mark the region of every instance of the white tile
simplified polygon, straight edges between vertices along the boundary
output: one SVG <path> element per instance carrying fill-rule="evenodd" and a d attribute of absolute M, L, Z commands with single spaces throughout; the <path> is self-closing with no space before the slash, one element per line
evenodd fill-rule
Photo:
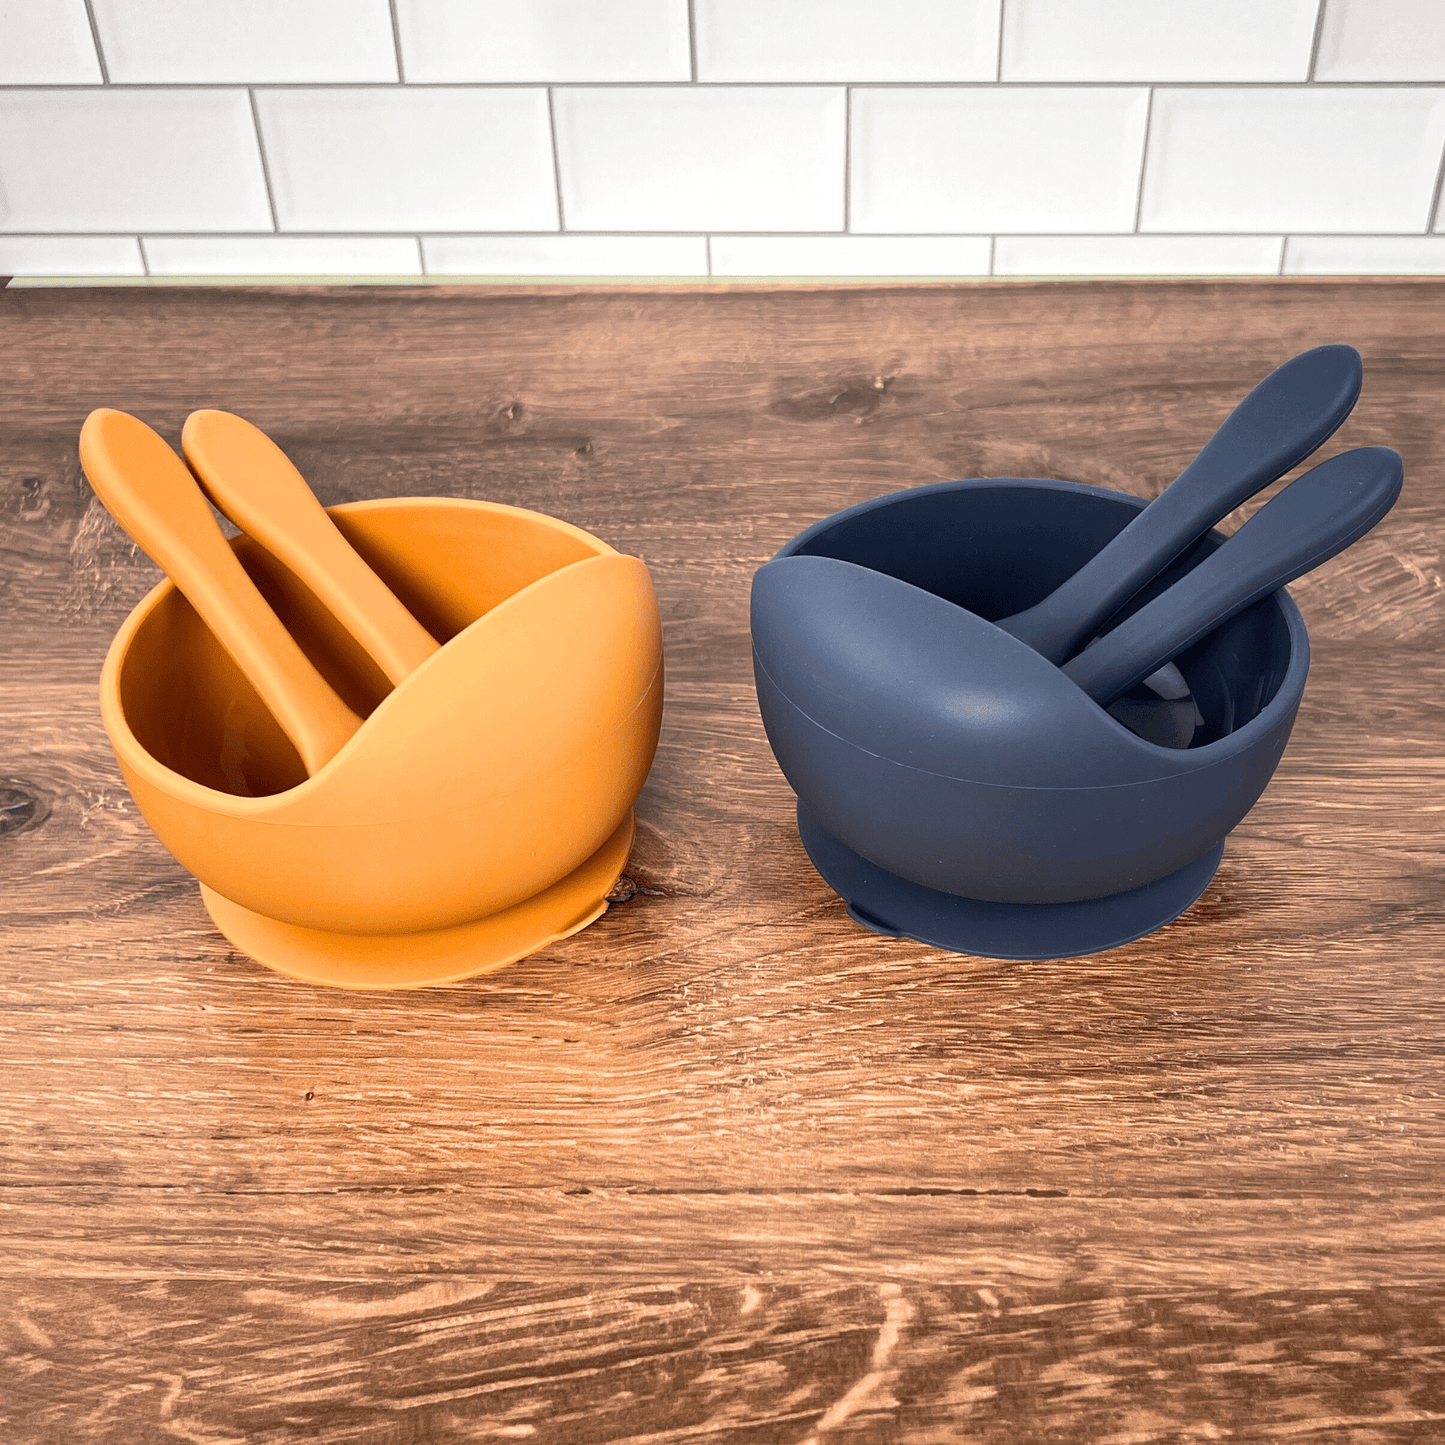
<path fill-rule="evenodd" d="M 1313 87 L 1294 89 L 1159 90 L 1155 94 L 1140 229 L 1168 231 L 1268 231 L 1377 232 L 1424 231 L 1445 135 L 1445 90 Z"/>
<path fill-rule="evenodd" d="M 524 82 L 689 80 L 691 72 L 687 0 L 608 0 L 604 3 L 579 4 L 574 0 L 396 0 L 404 72 L 408 81 L 471 81 Z"/>
<path fill-rule="evenodd" d="M 21 90 L 0 92 L 0 231 L 271 230 L 271 221 L 252 115 L 245 91 L 215 90 Z"/>
<path fill-rule="evenodd" d="M 555 92 L 555 112 L 565 223 L 570 230 L 829 230 L 843 227 L 844 91 L 830 88 L 661 87 L 641 89 L 566 89 Z"/>
<path fill-rule="evenodd" d="M 1124 231 L 1133 227 L 1149 93 L 1142 89 L 1096 88 L 957 88 L 861 89 L 852 94 L 852 230 L 861 232 Z"/>
<path fill-rule="evenodd" d="M 310 275 L 355 276 L 420 275 L 421 267 L 417 240 L 412 237 L 300 237 L 278 236 L 211 237 L 148 237 L 143 238 L 150 274 L 158 276 L 243 275 Z"/>
<path fill-rule="evenodd" d="M 43 84 L 100 83 L 102 77 L 83 0 L 0 0 L 0 84 Z"/>
<path fill-rule="evenodd" d="M 102 50 L 112 83 L 215 83 L 396 81 L 397 73 L 388 0 L 142 0 L 91 0 Z"/>
<path fill-rule="evenodd" d="M 1284 274 L 1344 275 L 1355 274 L 1445 274 L 1445 238 L 1427 237 L 1346 237 L 1300 236 L 1287 239 Z"/>
<path fill-rule="evenodd" d="M 1445 5 L 1439 0 L 1326 0 L 1315 72 L 1316 80 L 1395 80 L 1414 81 L 1445 80 Z"/>
<path fill-rule="evenodd" d="M 1278 236 L 998 236 L 995 246 L 994 274 L 1001 275 L 1276 275 L 1279 266 L 1282 238 Z"/>
<path fill-rule="evenodd" d="M 427 272 L 434 275 L 674 276 L 707 274 L 706 240 L 702 237 L 553 235 L 549 236 L 459 236 L 422 238 Z"/>
<path fill-rule="evenodd" d="M 891 8 L 884 19 L 873 0 L 695 0 L 698 76 L 701 81 L 993 81 L 997 63 L 999 0 L 911 0 Z"/>
<path fill-rule="evenodd" d="M 143 275 L 144 269 L 136 238 L 108 236 L 0 236 L 0 276 L 71 276 L 94 275 L 106 276 Z"/>
<path fill-rule="evenodd" d="M 1007 0 L 1001 51 L 1001 78 L 1005 81 L 1304 81 L 1307 75 L 1318 0 L 1127 0 Z"/>
<path fill-rule="evenodd" d="M 490 90 L 402 87 L 385 89 L 281 90 L 256 92 L 280 228 L 307 231 L 348 230 L 394 230 L 555 229 L 558 220 L 545 90 Z"/>
<path fill-rule="evenodd" d="M 757 276 L 943 276 L 988 274 L 991 244 L 988 237 L 762 236 L 714 236 L 710 242 L 714 275 Z"/>

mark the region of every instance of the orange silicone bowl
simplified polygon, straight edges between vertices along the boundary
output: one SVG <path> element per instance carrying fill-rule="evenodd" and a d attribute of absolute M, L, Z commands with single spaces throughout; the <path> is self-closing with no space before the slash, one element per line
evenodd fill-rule
<path fill-rule="evenodd" d="M 601 913 L 633 837 L 631 809 L 650 767 L 659 734 L 663 683 L 660 621 L 647 567 L 577 528 L 537 513 L 484 502 L 424 498 L 355 503 L 330 509 L 340 530 L 444 646 L 392 692 L 294 576 L 244 537 L 232 546 L 307 654 L 366 721 L 341 751 L 312 778 L 239 671 L 174 586 L 164 581 L 134 609 L 111 645 L 101 679 L 101 710 L 124 777 L 144 817 L 168 849 L 197 878 L 215 923 L 243 951 L 282 972 L 347 987 L 398 987 L 445 981 L 494 968 L 583 927 Z"/>

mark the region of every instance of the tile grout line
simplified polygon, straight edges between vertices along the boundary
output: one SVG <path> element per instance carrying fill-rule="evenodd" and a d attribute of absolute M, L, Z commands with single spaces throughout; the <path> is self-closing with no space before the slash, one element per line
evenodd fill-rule
<path fill-rule="evenodd" d="M 716 236 L 810 240 L 841 236 L 841 231 L 576 231 L 567 232 L 568 236 L 646 240 L 682 240 L 686 238 Z M 1442 240 L 1434 231 L 1305 231 L 1294 228 L 1289 236 L 1354 241 L 1391 241 Z M 882 241 L 933 240 L 950 241 L 989 240 L 986 231 L 853 231 L 853 236 Z M 323 231 L 288 230 L 282 233 L 291 240 L 394 240 L 412 237 L 419 233 L 398 229 L 389 231 L 371 230 Z M 1139 236 L 1197 241 L 1262 240 L 1282 234 L 1279 230 L 1261 231 L 1140 231 Z M 255 240 L 273 233 L 262 230 L 175 231 L 155 227 L 149 233 L 153 240 Z M 1001 236 L 1017 236 L 1056 241 L 1101 240 L 1129 240 L 1134 231 L 1001 231 Z M 137 236 L 133 231 L 2 231 L 0 241 L 51 240 L 55 238 L 108 238 Z M 450 230 L 429 226 L 427 236 L 470 237 L 492 240 L 557 236 L 555 231 L 504 231 Z"/>
<path fill-rule="evenodd" d="M 146 277 L 151 277 L 152 273 L 150 264 L 144 241 L 144 237 L 137 235 L 136 240 L 143 268 L 143 272 Z"/>
<path fill-rule="evenodd" d="M 851 233 L 851 172 L 852 162 L 851 139 L 851 87 L 845 87 L 845 115 L 843 195 L 844 206 L 843 229 L 845 235 Z"/>
<path fill-rule="evenodd" d="M 1002 62 L 1004 42 L 1005 12 L 1006 0 L 999 0 L 998 17 L 998 29 L 996 49 L 995 84 L 1000 84 L 1002 80 Z"/>
<path fill-rule="evenodd" d="M 1211 278 L 1258 279 L 1288 279 L 1295 273 L 1219 268 L 1199 268 L 1187 270 L 1068 270 L 1045 267 L 1026 271 L 944 270 L 911 270 L 881 273 L 842 267 L 788 267 L 775 271 L 696 272 L 688 269 L 660 272 L 650 268 L 576 272 L 552 269 L 532 272 L 479 270 L 469 267 L 420 272 L 406 267 L 399 270 L 354 267 L 309 271 L 282 267 L 208 269 L 201 265 L 158 275 L 144 263 L 140 279 L 164 279 L 170 276 L 242 276 L 313 277 L 321 283 L 332 277 L 375 275 L 426 280 L 442 277 L 495 277 L 519 284 L 548 284 L 573 281 L 606 284 L 627 278 L 690 278 L 705 282 L 727 278 L 768 277 L 884 283 L 931 284 L 939 282 L 988 280 L 1011 276 L 1067 282 L 1119 281 L 1196 281 Z M 1385 280 L 1424 276 L 1441 277 L 1442 272 L 1403 270 L 1384 272 L 1347 268 L 1327 274 L 1365 276 Z M 61 269 L 24 270 L 23 275 L 104 275 L 113 273 Z M 119 270 L 118 276 L 135 274 Z"/>
<path fill-rule="evenodd" d="M 705 254 L 706 274 L 709 279 L 712 279 L 714 275 L 711 248 L 711 235 L 704 236 L 705 248 Z"/>
<path fill-rule="evenodd" d="M 546 91 L 551 153 L 554 170 L 554 186 L 558 220 L 557 231 L 561 233 L 566 231 L 566 227 L 561 182 L 560 159 L 554 101 L 554 87 L 548 86 Z"/>
<path fill-rule="evenodd" d="M 1306 78 L 1309 83 L 1314 82 L 1322 36 L 1325 11 L 1327 0 L 1318 0 L 1317 9 L 1313 31 Z"/>
<path fill-rule="evenodd" d="M 989 252 L 988 275 L 991 277 L 997 274 L 996 271 L 997 247 L 998 235 L 993 235 L 989 237 Z"/>
<path fill-rule="evenodd" d="M 397 71 L 397 84 L 406 84 L 399 25 L 397 6 L 397 0 L 389 0 L 389 7 L 395 60 Z"/>
<path fill-rule="evenodd" d="M 1286 261 L 1289 239 L 1289 235 L 1283 235 L 1281 239 L 1278 267 L 1276 273 L 1277 278 L 1284 276 L 1284 269 Z"/>
<path fill-rule="evenodd" d="M 426 257 L 421 235 L 419 233 L 416 237 L 417 251 L 421 276 L 426 276 L 430 274 L 427 267 Z"/>
<path fill-rule="evenodd" d="M 614 273 L 582 272 L 478 272 L 464 270 L 417 273 L 410 271 L 376 273 L 356 270 L 314 272 L 272 271 L 195 271 L 155 273 L 26 270 L 9 278 L 17 287 L 45 284 L 84 286 L 140 284 L 150 279 L 166 283 L 231 285 L 244 284 L 417 284 L 437 280 L 468 284 L 527 286 L 598 286 L 725 282 L 745 283 L 844 282 L 860 285 L 927 286 L 1006 279 L 1028 282 L 1093 283 L 1255 281 L 1266 279 L 1317 280 L 1322 277 L 1353 278 L 1381 282 L 1418 281 L 1440 282 L 1445 272 L 1412 270 L 1378 271 L 1349 268 L 1281 274 L 1260 271 L 1203 270 L 1193 271 L 1068 271 L 1046 270 L 989 274 L 981 271 L 933 273 L 921 272 L 878 273 L 828 270 L 717 273 L 710 276 L 689 271 L 670 273 L 626 270 Z"/>
<path fill-rule="evenodd" d="M 1439 222 L 1441 206 L 1442 185 L 1445 185 L 1445 148 L 1442 148 L 1442 158 L 1437 168 L 1431 200 L 1427 212 L 1424 235 L 1430 236 Z"/>
<path fill-rule="evenodd" d="M 247 92 L 258 150 L 271 220 L 273 233 L 279 233 L 279 225 L 270 171 L 260 123 L 254 87 L 247 87 Z"/>
<path fill-rule="evenodd" d="M 108 86 L 110 82 L 107 63 L 103 52 L 93 8 L 93 0 L 84 0 L 85 8 L 103 84 Z"/>
<path fill-rule="evenodd" d="M 690 61 L 690 81 L 695 84 L 698 80 L 697 42 L 696 37 L 695 0 L 688 0 L 687 7 L 689 55 Z"/>
<path fill-rule="evenodd" d="M 832 80 L 762 80 L 697 82 L 700 87 L 709 89 L 820 90 L 845 86 L 865 90 L 995 91 L 1132 89 L 1143 90 L 1155 85 L 1174 90 L 1259 92 L 1303 90 L 1348 93 L 1418 90 L 1445 92 L 1445 82 L 1434 80 L 1289 81 L 1237 79 L 1148 81 L 1136 79 L 1018 80 L 998 84 L 989 80 Z M 618 91 L 688 89 L 691 83 L 679 80 L 587 81 L 412 81 L 405 82 L 408 89 L 501 91 L 541 89 L 553 83 L 573 89 Z M 263 81 L 254 83 L 269 90 L 341 91 L 396 90 L 397 82 L 361 81 Z M 238 90 L 244 83 L 235 81 L 181 81 L 118 83 L 106 81 L 113 89 L 131 91 Z M 0 84 L 0 94 L 37 91 L 93 91 L 99 88 L 94 82 L 27 82 Z"/>
<path fill-rule="evenodd" d="M 568 230 L 570 236 L 603 238 L 672 239 L 717 236 L 756 238 L 837 238 L 841 233 L 836 228 L 827 230 L 730 230 L 707 232 L 695 230 Z M 1291 236 L 1336 240 L 1379 241 L 1436 238 L 1433 231 L 1365 231 L 1291 229 Z M 415 231 L 398 229 L 290 230 L 283 234 L 293 239 L 389 239 L 414 237 Z M 1140 236 L 1200 240 L 1250 239 L 1258 241 L 1283 234 L 1277 229 L 1215 231 L 1195 230 L 1183 231 L 1153 230 Z M 0 231 L 0 240 L 135 237 L 134 231 L 92 230 Z M 556 230 L 492 230 L 428 228 L 427 235 L 491 239 L 542 238 L 558 235 Z M 1054 240 L 1127 239 L 1137 233 L 1118 230 L 1064 231 L 1012 230 L 997 234 Z M 914 239 L 988 239 L 990 234 L 974 231 L 866 231 L 851 234 L 884 241 Z M 256 229 L 185 230 L 149 228 L 151 238 L 254 239 L 271 233 Z"/>
<path fill-rule="evenodd" d="M 1146 103 L 1146 111 L 1144 135 L 1142 147 L 1132 234 L 1140 235 L 1140 228 L 1146 171 L 1152 128 L 1152 113 L 1155 93 L 1155 89 L 1151 85 Z"/>

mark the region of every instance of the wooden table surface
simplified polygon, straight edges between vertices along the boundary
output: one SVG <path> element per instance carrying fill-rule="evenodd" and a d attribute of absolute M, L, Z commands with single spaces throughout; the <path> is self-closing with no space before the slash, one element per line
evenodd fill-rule
<path fill-rule="evenodd" d="M 0 1439 L 11 1442 L 902 1441 L 1445 1440 L 1445 748 L 1442 744 L 1445 494 L 1445 282 L 1397 279 L 736 288 L 15 289 L 0 292 L 0 910 Z M 585 932 L 494 975 L 425 992 L 352 994 L 289 982 L 233 951 L 128 798 L 97 714 L 96 681 L 109 636 L 157 576 L 95 502 L 76 462 L 80 422 L 100 404 L 134 411 L 174 440 L 194 407 L 239 410 L 282 443 L 326 502 L 407 493 L 489 498 L 554 513 L 647 560 L 666 620 L 668 710 L 629 871 L 638 891 Z M 1289 750 L 1200 904 L 1156 936 L 1103 955 L 1028 965 L 952 955 L 860 931 L 809 866 L 755 709 L 746 626 L 750 573 L 799 528 L 844 505 L 910 485 L 977 474 L 1063 477 L 1156 494 L 1252 384 L 1296 350 L 1349 340 L 1365 356 L 1365 391 L 1331 449 L 1386 442 L 1406 458 L 1404 498 L 1368 539 L 1294 588 L 1313 638 L 1313 671 Z"/>

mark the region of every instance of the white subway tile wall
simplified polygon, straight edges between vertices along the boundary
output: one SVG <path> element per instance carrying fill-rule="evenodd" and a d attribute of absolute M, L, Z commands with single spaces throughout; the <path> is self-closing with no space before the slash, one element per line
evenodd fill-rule
<path fill-rule="evenodd" d="M 701 236 L 533 235 L 503 236 L 427 236 L 420 240 L 428 274 L 444 275 L 551 276 L 706 276 L 708 272 L 707 240 Z"/>
<path fill-rule="evenodd" d="M 890 9 L 854 0 L 283 0 L 0 0 L 0 273 L 24 277 L 293 275 L 610 277 L 1445 274 L 1445 0 L 908 0 Z"/>
<path fill-rule="evenodd" d="M 244 89 L 143 89 L 99 87 L 76 89 L 0 89 L 0 230 L 27 232 L 207 231 L 272 230 L 273 225 L 249 95 Z"/>
<path fill-rule="evenodd" d="M 388 0 L 248 0 L 242 5 L 210 0 L 89 0 L 110 81 L 119 84 L 396 82 L 398 75 Z"/>
<path fill-rule="evenodd" d="M 842 230 L 844 217 L 845 171 L 845 92 L 839 87 L 632 87 L 561 88 L 554 92 L 555 129 L 562 208 L 568 226 L 584 231 Z"/>
<path fill-rule="evenodd" d="M 284 275 L 339 274 L 362 275 L 421 275 L 421 247 L 412 237 L 302 237 L 269 235 L 233 237 L 191 237 L 159 236 L 140 238 L 149 273 L 156 276 L 227 275 Z"/>
<path fill-rule="evenodd" d="M 1312 232 L 1426 231 L 1445 138 L 1445 89 L 1407 88 L 1370 89 L 1334 86 L 1299 88 L 1160 89 L 1154 96 L 1149 162 L 1143 182 L 1140 230 L 1169 232 L 1278 230 Z"/>
<path fill-rule="evenodd" d="M 1132 231 L 1149 98 L 1146 88 L 1074 87 L 1011 89 L 997 87 L 921 88 L 860 88 L 852 100 L 852 229 L 862 232 Z"/>
<path fill-rule="evenodd" d="M 91 33 L 84 0 L 0 0 L 0 85 L 49 84 L 100 84 L 102 75 Z"/>
<path fill-rule="evenodd" d="M 1445 6 L 1438 0 L 1325 0 L 1315 78 L 1328 81 L 1445 81 Z"/>
<path fill-rule="evenodd" d="M 893 81 L 945 82 L 992 81 L 996 78 L 999 17 L 998 0 L 909 0 L 890 9 L 884 21 L 874 0 L 695 0 L 697 79 L 703 82 L 764 81 L 785 83 Z"/>
<path fill-rule="evenodd" d="M 1277 275 L 1283 242 L 1282 236 L 998 236 L 995 245 L 993 272 L 998 275 Z"/>
<path fill-rule="evenodd" d="M 1433 237 L 1365 236 L 1295 236 L 1288 239 L 1283 266 L 1284 274 L 1344 275 L 1349 274 L 1445 274 L 1445 239 Z"/>
<path fill-rule="evenodd" d="M 842 236 L 716 236 L 710 242 L 713 275 L 733 276 L 768 275 L 789 276 L 831 276 L 872 275 L 924 276 L 987 275 L 990 270 L 991 244 L 988 236 Z"/>
<path fill-rule="evenodd" d="M 552 229 L 558 224 L 546 91 L 540 88 L 481 89 L 466 87 L 260 89 L 255 97 L 261 135 L 265 144 L 278 228 L 282 231 Z"/>
<path fill-rule="evenodd" d="M 579 4 L 574 0 L 396 0 L 399 46 L 405 77 L 408 82 L 601 82 L 690 81 L 691 69 L 687 0 L 607 0 L 603 3 Z"/>
<path fill-rule="evenodd" d="M 1005 81 L 1215 81 L 1303 81 L 1307 79 L 1319 0 L 1027 0 L 1006 6 L 999 77 Z"/>
<path fill-rule="evenodd" d="M 2 235 L 0 239 L 0 275 L 140 276 L 146 273 L 138 240 L 134 237 L 116 236 L 18 236 Z"/>

